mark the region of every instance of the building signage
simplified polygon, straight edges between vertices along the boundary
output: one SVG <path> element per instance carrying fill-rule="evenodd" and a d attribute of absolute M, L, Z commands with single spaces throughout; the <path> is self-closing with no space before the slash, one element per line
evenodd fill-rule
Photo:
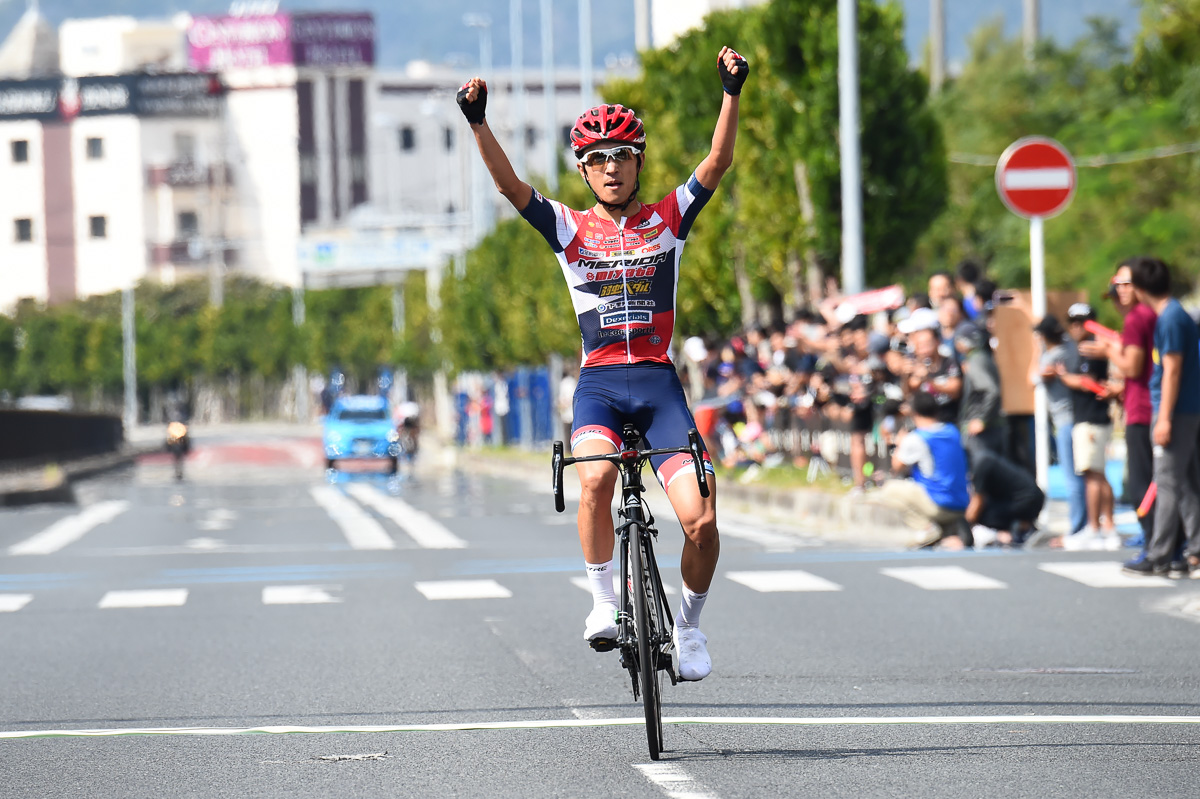
<path fill-rule="evenodd" d="M 291 17 L 286 14 L 241 17 L 227 16 L 214 17 L 200 16 L 193 18 L 187 37 L 189 49 L 189 66 L 196 70 L 220 70 L 292 64 L 291 31 Z"/>
<path fill-rule="evenodd" d="M 74 117 L 125 114 L 143 116 L 176 116 L 191 117 L 216 115 L 220 98 L 221 87 L 215 76 L 210 74 L 150 75 L 132 75 L 125 75 L 15 81 L 0 81 L 0 119 L 27 119 L 45 121 L 71 121 Z"/>
<path fill-rule="evenodd" d="M 369 13 L 296 13 L 292 19 L 292 39 L 295 64 L 299 66 L 371 66 L 374 62 L 375 26 L 373 16 Z"/>
<path fill-rule="evenodd" d="M 195 17 L 187 35 L 190 68 L 201 70 L 220 70 L 282 65 L 324 67 L 373 65 L 375 30 L 373 15 L 369 13 L 314 13 L 250 16 Z"/>
<path fill-rule="evenodd" d="M 338 236 L 305 235 L 300 241 L 297 254 L 301 273 L 347 273 L 359 271 L 393 271 L 437 268 L 461 249 L 461 240 L 456 236 L 411 232 L 373 231 Z"/>

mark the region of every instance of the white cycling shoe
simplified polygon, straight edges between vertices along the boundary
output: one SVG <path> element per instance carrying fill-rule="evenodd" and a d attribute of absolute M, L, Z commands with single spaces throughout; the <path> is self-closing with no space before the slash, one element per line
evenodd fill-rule
<path fill-rule="evenodd" d="M 616 621 L 617 609 L 615 605 L 600 604 L 594 607 L 585 622 L 585 640 L 594 641 L 600 639 L 616 639 L 618 632 L 618 626 Z"/>
<path fill-rule="evenodd" d="M 699 628 L 682 628 L 676 627 L 674 631 L 675 641 L 679 659 L 679 678 L 685 681 L 698 681 L 708 676 L 712 670 L 712 663 L 706 647 L 707 639 Z"/>

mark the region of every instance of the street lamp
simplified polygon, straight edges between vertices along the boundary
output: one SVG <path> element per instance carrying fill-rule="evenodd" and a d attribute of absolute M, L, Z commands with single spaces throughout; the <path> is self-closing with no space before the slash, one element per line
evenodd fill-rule
<path fill-rule="evenodd" d="M 486 186 L 487 178 L 481 158 L 472 159 L 472 208 L 476 240 L 480 239 L 492 229 L 492 201 L 488 198 Z M 491 78 L 492 64 L 491 17 L 485 14 L 464 14 L 463 25 L 479 30 L 480 70 L 485 80 Z"/>

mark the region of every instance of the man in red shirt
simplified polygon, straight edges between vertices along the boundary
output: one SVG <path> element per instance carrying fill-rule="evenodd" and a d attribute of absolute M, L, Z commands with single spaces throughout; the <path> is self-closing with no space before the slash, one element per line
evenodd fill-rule
<path fill-rule="evenodd" d="M 1128 477 L 1127 500 L 1135 506 L 1140 504 L 1152 480 L 1153 460 L 1150 426 L 1152 416 L 1149 383 L 1153 366 L 1150 356 L 1154 348 L 1153 339 L 1157 315 L 1153 309 L 1137 300 L 1133 290 L 1130 265 L 1128 261 L 1121 263 L 1110 283 L 1109 296 L 1124 319 L 1124 325 L 1120 340 L 1108 339 L 1080 344 L 1080 351 L 1088 357 L 1107 357 L 1125 376 L 1123 403 L 1125 413 Z M 1153 531 L 1153 512 L 1139 520 L 1144 540 L 1148 541 Z"/>

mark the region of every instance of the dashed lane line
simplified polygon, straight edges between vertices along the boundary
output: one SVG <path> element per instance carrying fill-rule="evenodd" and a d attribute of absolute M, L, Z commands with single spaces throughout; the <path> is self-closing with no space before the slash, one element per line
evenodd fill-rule
<path fill-rule="evenodd" d="M 1120 588 L 1173 587 L 1175 582 L 1165 577 L 1131 575 L 1124 573 L 1120 562 L 1059 562 L 1039 564 L 1038 568 L 1043 571 L 1065 577 L 1090 587 L 1101 588 Z"/>
<path fill-rule="evenodd" d="M 725 577 L 760 593 L 785 592 L 833 592 L 842 590 L 842 586 L 826 579 L 801 570 L 777 570 L 773 571 L 744 571 L 728 572 Z"/>
<path fill-rule="evenodd" d="M 340 590 L 340 586 L 302 585 L 287 585 L 285 586 L 265 586 L 262 590 L 261 598 L 264 605 L 341 603 L 343 599 L 330 592 Z"/>
<path fill-rule="evenodd" d="M 987 590 L 1008 588 L 1005 583 L 968 570 L 958 566 L 928 566 L 924 567 L 907 567 L 885 568 L 880 570 L 883 575 L 897 579 L 926 590 Z"/>
<path fill-rule="evenodd" d="M 116 609 L 162 607 L 181 607 L 187 602 L 188 589 L 153 589 L 151 590 L 116 590 L 107 592 L 103 597 L 98 605 L 99 609 Z"/>
<path fill-rule="evenodd" d="M 311 494 L 316 502 L 325 510 L 333 521 L 339 526 L 351 547 L 357 550 L 391 550 L 396 548 L 396 544 L 387 533 L 379 522 L 358 505 L 332 486 L 312 486 Z"/>
<path fill-rule="evenodd" d="M 0 594 L 0 612 L 15 612 L 20 610 L 33 599 L 33 594 Z"/>
<path fill-rule="evenodd" d="M 512 598 L 512 592 L 494 580 L 486 579 L 482 580 L 458 580 L 417 582 L 414 587 L 429 600 L 484 599 L 493 599 Z"/>
<path fill-rule="evenodd" d="M 420 546 L 429 549 L 464 549 L 468 544 L 428 514 L 415 508 L 398 498 L 385 495 L 375 488 L 361 484 L 352 484 L 346 487 L 346 491 L 365 505 L 372 508 L 397 524 Z"/>
<path fill-rule="evenodd" d="M 80 539 L 97 526 L 110 522 L 132 507 L 130 502 L 123 500 L 113 500 L 98 503 L 89 507 L 77 514 L 61 519 L 33 536 L 8 548 L 8 554 L 16 556 L 21 555 L 40 555 L 51 554 Z"/>
<path fill-rule="evenodd" d="M 219 727 L 188 727 L 20 730 L 0 731 L 0 740 L 35 738 L 78 738 L 134 736 L 177 736 L 210 737 L 268 734 L 328 734 L 351 733 L 454 732 L 497 730 L 519 730 L 642 726 L 646 722 L 640 718 L 564 719 L 396 725 Z M 818 726 L 946 726 L 1115 725 L 1145 726 L 1162 725 L 1200 725 L 1199 715 L 993 715 L 985 716 L 860 717 L 732 717 L 711 716 L 663 718 L 663 725 L 798 727 Z"/>

